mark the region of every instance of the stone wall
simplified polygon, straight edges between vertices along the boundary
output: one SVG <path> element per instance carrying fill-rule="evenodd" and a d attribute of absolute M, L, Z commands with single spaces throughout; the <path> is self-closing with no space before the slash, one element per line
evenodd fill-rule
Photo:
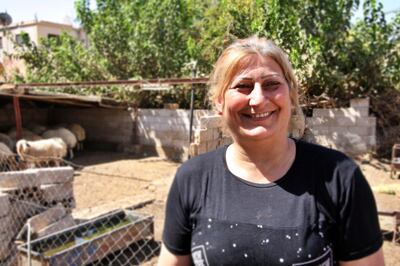
<path fill-rule="evenodd" d="M 56 108 L 53 110 L 49 110 L 49 120 L 50 124 L 73 123 L 79 123 L 86 131 L 85 147 L 87 147 L 98 150 L 109 150 L 124 151 L 130 147 L 135 141 L 135 130 L 134 117 L 132 112 L 125 109 L 93 108 Z"/>
<path fill-rule="evenodd" d="M 187 158 L 189 148 L 189 140 L 190 114 L 190 110 L 176 109 L 177 110 L 159 109 L 139 109 L 137 119 L 137 143 L 145 147 L 145 152 L 158 154 L 160 156 L 176 160 L 183 160 Z M 214 113 L 208 110 L 195 110 L 193 120 L 193 134 L 200 125 L 200 118 Z"/>
<path fill-rule="evenodd" d="M 346 108 L 330 109 L 319 109 L 317 108 L 313 110 L 313 117 L 306 117 L 306 129 L 302 139 L 307 141 L 343 151 L 348 154 L 353 155 L 365 153 L 374 150 L 376 143 L 376 118 L 369 115 L 369 99 L 356 99 L 351 101 L 350 107 Z M 201 117 L 200 122 L 200 127 L 196 130 L 195 137 L 195 142 L 191 144 L 190 154 L 194 156 L 212 150 L 220 146 L 231 142 L 230 137 L 222 133 L 224 132 L 219 116 L 214 115 Z M 296 123 L 299 126 L 303 123 Z M 293 131 L 297 131 L 294 127 Z"/>
<path fill-rule="evenodd" d="M 362 154 L 374 150 L 376 145 L 376 118 L 372 116 L 369 116 L 369 99 L 355 99 L 350 101 L 350 107 L 346 108 L 328 109 L 313 109 L 313 116 L 306 119 L 307 129 L 304 138 L 309 141 L 321 144 L 321 145 L 337 149 L 349 154 Z"/>
<path fill-rule="evenodd" d="M 32 122 L 39 124 L 46 124 L 48 120 L 48 113 L 47 109 L 39 108 L 21 108 L 22 125 Z M 14 110 L 12 106 L 13 105 L 9 105 L 5 108 L 0 108 L 0 132 L 6 133 L 10 129 L 15 126 L 15 119 Z"/>

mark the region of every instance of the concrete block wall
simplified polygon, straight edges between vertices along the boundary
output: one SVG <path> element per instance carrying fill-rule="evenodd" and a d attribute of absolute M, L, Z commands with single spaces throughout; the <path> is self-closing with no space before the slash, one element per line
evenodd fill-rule
<path fill-rule="evenodd" d="M 313 110 L 313 116 L 306 118 L 306 129 L 302 138 L 303 140 L 315 143 L 342 151 L 351 155 L 366 153 L 374 149 L 376 144 L 376 118 L 369 115 L 369 99 L 355 99 L 351 101 L 349 108 L 328 109 L 319 109 L 317 108 Z M 215 149 L 220 146 L 230 143 L 232 140 L 225 132 L 219 115 L 208 115 L 200 118 L 200 127 L 196 130 L 194 143 L 191 144 L 190 153 L 193 156 Z M 296 126 L 303 128 L 303 121 Z M 302 136 L 294 136 L 299 139 Z"/>
<path fill-rule="evenodd" d="M 374 150 L 376 143 L 376 118 L 369 115 L 369 99 L 353 99 L 350 103 L 350 107 L 346 108 L 328 109 L 319 109 L 317 108 L 313 110 L 313 116 L 306 119 L 307 129 L 304 138 L 308 141 L 321 144 L 321 145 L 337 149 L 349 154 L 362 154 Z"/>
<path fill-rule="evenodd" d="M 160 156 L 170 158 L 176 160 L 183 160 L 187 157 L 189 149 L 190 110 L 178 109 L 174 110 L 164 109 L 139 109 L 137 119 L 137 143 L 154 150 L 148 152 L 154 152 Z M 200 118 L 215 112 L 207 110 L 194 110 L 193 124 L 194 132 L 200 125 Z"/>
<path fill-rule="evenodd" d="M 30 122 L 34 122 L 38 124 L 46 124 L 48 119 L 48 113 L 47 109 L 39 108 L 21 108 L 22 125 L 25 125 Z M 5 107 L 0 109 L 0 132 L 6 133 L 10 128 L 15 127 L 15 119 L 14 110 L 10 104 Z"/>
<path fill-rule="evenodd" d="M 195 156 L 204 153 L 208 151 L 214 150 L 219 147 L 225 145 L 232 143 L 232 138 L 228 135 L 226 130 L 219 115 L 207 115 L 200 118 L 200 125 L 195 132 L 195 138 L 194 142 L 190 146 L 190 155 Z"/>
<path fill-rule="evenodd" d="M 85 145 L 95 149 L 99 149 L 123 151 L 127 147 L 131 146 L 135 139 L 135 122 L 132 110 L 122 109 L 98 108 L 56 108 L 49 113 L 49 119 L 51 124 L 71 123 L 77 123 L 83 126 L 86 131 L 86 136 Z"/>
<path fill-rule="evenodd" d="M 72 167 L 55 167 L 53 168 L 48 168 L 30 169 L 21 171 L 5 172 L 0 172 L 0 265 L 9 265 L 10 261 L 15 261 L 16 256 L 16 247 L 14 243 L 15 238 L 25 223 L 27 219 L 51 207 L 61 203 L 68 211 L 75 207 L 72 184 L 74 171 Z"/>

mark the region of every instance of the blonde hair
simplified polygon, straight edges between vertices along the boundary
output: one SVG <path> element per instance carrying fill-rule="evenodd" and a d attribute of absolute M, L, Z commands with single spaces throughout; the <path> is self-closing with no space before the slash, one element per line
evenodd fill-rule
<path fill-rule="evenodd" d="M 280 67 L 288 84 L 290 97 L 293 108 L 293 113 L 302 112 L 299 106 L 298 93 L 298 84 L 292 67 L 287 55 L 273 41 L 263 38 L 252 36 L 252 37 L 237 40 L 224 50 L 215 65 L 214 70 L 210 78 L 210 99 L 214 104 L 216 100 L 223 96 L 226 90 L 228 89 L 234 78 L 238 73 L 251 63 L 252 56 L 256 55 L 262 58 L 268 57 L 273 59 Z"/>

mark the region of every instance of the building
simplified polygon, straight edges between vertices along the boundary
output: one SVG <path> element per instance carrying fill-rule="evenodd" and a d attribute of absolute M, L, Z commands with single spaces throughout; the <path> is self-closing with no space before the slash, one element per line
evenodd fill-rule
<path fill-rule="evenodd" d="M 22 35 L 26 33 L 29 39 L 36 44 L 38 44 L 41 38 L 56 38 L 62 34 L 60 33 L 66 32 L 72 36 L 84 42 L 88 41 L 84 32 L 81 28 L 76 28 L 70 25 L 46 21 L 30 21 L 28 22 L 22 22 L 10 24 L 9 26 L 1 27 L 0 32 L 0 81 L 11 75 L 15 71 L 24 74 L 25 72 L 25 68 L 23 62 L 12 56 L 15 51 L 15 45 L 22 43 Z"/>

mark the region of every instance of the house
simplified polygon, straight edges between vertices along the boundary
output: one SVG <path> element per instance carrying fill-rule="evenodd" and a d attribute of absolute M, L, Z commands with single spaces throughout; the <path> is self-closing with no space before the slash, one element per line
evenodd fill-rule
<path fill-rule="evenodd" d="M 56 38 L 62 34 L 60 33 L 66 32 L 72 36 L 86 43 L 87 39 L 84 31 L 80 28 L 76 28 L 70 25 L 46 21 L 31 21 L 25 22 L 14 23 L 0 28 L 0 81 L 1 81 L 10 76 L 15 70 L 24 75 L 25 71 L 24 63 L 11 55 L 15 52 L 15 45 L 22 44 L 22 37 L 24 33 L 27 34 L 29 39 L 36 44 L 38 44 L 41 38 Z"/>

